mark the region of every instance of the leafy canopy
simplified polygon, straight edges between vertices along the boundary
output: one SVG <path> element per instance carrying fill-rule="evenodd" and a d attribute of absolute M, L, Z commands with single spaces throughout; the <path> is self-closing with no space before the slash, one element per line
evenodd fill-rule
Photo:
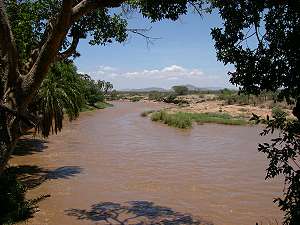
<path fill-rule="evenodd" d="M 287 119 L 285 114 L 276 112 L 273 118 L 261 119 L 256 115 L 252 118 L 258 123 L 263 122 L 267 124 L 261 135 L 273 134 L 275 130 L 279 130 L 280 134 L 277 138 L 273 138 L 269 143 L 264 143 L 259 145 L 259 151 L 264 153 L 269 160 L 266 179 L 273 178 L 279 175 L 283 175 L 285 180 L 285 185 L 283 198 L 276 198 L 275 201 L 285 213 L 284 224 L 289 225 L 299 225 L 300 217 L 300 127 L 299 121 L 300 117 L 300 28 L 300 1 L 288 0 L 284 1 L 264 0 L 230 0 L 226 1 L 216 0 L 212 3 L 217 9 L 224 22 L 222 27 L 212 29 L 212 36 L 215 41 L 215 45 L 218 59 L 226 64 L 233 64 L 236 70 L 229 73 L 231 82 L 239 86 L 242 92 L 257 94 L 263 91 L 279 91 L 281 98 L 285 97 L 289 103 L 294 104 L 293 114 L 297 117 L 292 119 Z"/>

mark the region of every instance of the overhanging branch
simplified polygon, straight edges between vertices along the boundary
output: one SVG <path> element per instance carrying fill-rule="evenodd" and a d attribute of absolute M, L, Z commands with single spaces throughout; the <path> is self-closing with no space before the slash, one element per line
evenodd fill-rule
<path fill-rule="evenodd" d="M 64 0 L 63 3 L 62 9 L 56 20 L 51 25 L 53 28 L 49 33 L 46 41 L 42 47 L 37 58 L 37 59 L 29 72 L 25 78 L 22 85 L 23 93 L 23 97 L 22 101 L 24 105 L 28 104 L 32 98 L 34 94 L 40 86 L 42 82 L 48 71 L 49 67 L 54 60 L 57 56 L 59 47 L 60 47 L 62 42 L 69 30 L 71 23 L 72 10 L 73 0 Z"/>
<path fill-rule="evenodd" d="M 99 8 L 110 8 L 117 7 L 121 6 L 122 3 L 126 2 L 126 0 L 81 0 L 77 5 L 73 7 L 72 12 L 72 21 L 74 21 L 78 20 L 81 16 L 85 15 L 90 12 Z"/>
<path fill-rule="evenodd" d="M 76 54 L 76 49 L 80 39 L 80 36 L 76 34 L 74 34 L 72 42 L 69 48 L 63 52 L 59 54 L 58 59 L 62 59 L 60 60 L 66 59 L 73 55 L 75 52 Z"/>

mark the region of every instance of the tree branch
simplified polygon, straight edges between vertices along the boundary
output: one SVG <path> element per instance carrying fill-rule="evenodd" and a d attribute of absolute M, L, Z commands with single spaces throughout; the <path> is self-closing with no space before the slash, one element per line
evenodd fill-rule
<path fill-rule="evenodd" d="M 22 85 L 23 94 L 22 99 L 22 106 L 25 107 L 30 101 L 34 95 L 33 95 L 37 90 L 40 86 L 48 71 L 49 67 L 56 57 L 58 53 L 58 50 L 67 33 L 69 29 L 71 24 L 72 10 L 73 0 L 64 0 L 63 3 L 62 10 L 53 24 L 49 24 L 53 29 L 49 33 L 48 37 L 46 41 L 42 46 L 38 57 L 31 69 L 25 78 Z"/>
<path fill-rule="evenodd" d="M 76 53 L 76 49 L 79 42 L 80 38 L 79 34 L 75 34 L 74 33 L 72 42 L 69 48 L 63 52 L 59 54 L 58 58 L 64 60 L 62 59 L 66 59 L 68 58 L 75 53 Z"/>
<path fill-rule="evenodd" d="M 76 21 L 77 20 L 82 16 L 98 8 L 102 8 L 111 7 L 109 8 L 117 7 L 121 6 L 122 3 L 126 2 L 126 0 L 81 0 L 77 5 L 73 7 L 72 12 L 72 21 Z"/>
<path fill-rule="evenodd" d="M 7 86 L 12 86 L 17 79 L 19 74 L 18 73 L 18 67 L 19 57 L 14 37 L 12 32 L 7 14 L 5 9 L 4 0 L 0 0 L 0 47 L 2 55 L 3 56 L 7 55 L 8 61 L 8 69 Z"/>

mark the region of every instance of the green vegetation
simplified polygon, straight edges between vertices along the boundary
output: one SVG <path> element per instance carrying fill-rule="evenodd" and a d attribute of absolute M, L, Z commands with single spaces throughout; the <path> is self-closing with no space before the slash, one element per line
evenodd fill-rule
<path fill-rule="evenodd" d="M 193 113 L 183 112 L 169 113 L 165 111 L 159 111 L 151 114 L 151 120 L 154 121 L 159 121 L 171 126 L 179 128 L 188 128 L 192 127 L 192 122 L 196 122 L 201 124 L 206 123 L 212 123 L 230 125 L 245 125 L 249 123 L 245 120 L 239 118 L 235 118 L 227 114 L 223 113 Z"/>
<path fill-rule="evenodd" d="M 146 117 L 150 114 L 156 111 L 152 110 L 147 110 L 149 111 L 145 111 L 141 113 L 142 118 L 143 117 Z"/>
<path fill-rule="evenodd" d="M 130 97 L 129 100 L 132 102 L 137 102 L 143 99 L 143 96 L 132 96 L 134 97 Z"/>
<path fill-rule="evenodd" d="M 17 180 L 16 175 L 9 172 L 7 169 L 1 177 L 0 175 L 0 224 L 9 225 L 28 218 L 33 214 L 34 210 L 34 204 L 30 201 L 25 199 L 26 188 L 21 182 Z"/>
<path fill-rule="evenodd" d="M 244 125 L 248 124 L 248 121 L 244 120 L 245 119 L 237 118 L 233 117 L 228 114 L 224 113 L 190 113 L 190 115 L 193 121 L 194 121 L 201 124 L 202 123 L 212 123 L 228 125 Z"/>
<path fill-rule="evenodd" d="M 300 169 L 295 160 L 300 158 L 299 144 L 300 124 L 300 83 L 299 68 L 300 62 L 299 1 L 270 1 L 262 0 L 244 1 L 240 0 L 232 1 L 215 0 L 211 1 L 192 0 L 188 1 L 179 0 L 169 1 L 135 0 L 101 1 L 101 4 L 95 4 L 95 1 L 22 1 L 8 0 L 0 2 L 0 100 L 1 104 L 0 113 L 0 176 L 4 172 L 14 148 L 16 142 L 21 135 L 38 124 L 41 116 L 44 123 L 41 127 L 44 131 L 44 136 L 48 135 L 50 130 L 56 131 L 61 129 L 62 112 L 70 113 L 70 119 L 76 117 L 79 112 L 72 88 L 54 90 L 55 85 L 42 83 L 46 78 L 51 67 L 57 61 L 67 61 L 71 57 L 80 56 L 76 50 L 79 40 L 89 37 L 91 45 L 104 45 L 114 41 L 121 42 L 125 41 L 128 35 L 128 16 L 123 11 L 132 9 L 154 22 L 164 19 L 176 20 L 183 14 L 187 14 L 190 4 L 198 13 L 209 12 L 214 8 L 223 21 L 222 27 L 213 28 L 211 33 L 214 40 L 218 60 L 233 66 L 234 70 L 229 73 L 231 83 L 238 85 L 247 97 L 251 94 L 257 95 L 265 91 L 279 92 L 280 97 L 284 97 L 293 108 L 293 114 L 297 119 L 290 121 L 280 116 L 268 121 L 267 126 L 263 134 L 273 133 L 276 128 L 280 130 L 281 136 L 268 143 L 261 144 L 259 148 L 270 160 L 267 170 L 267 178 L 273 178 L 281 174 L 285 179 L 285 186 L 283 197 L 275 200 L 285 214 L 284 225 L 299 225 L 300 217 Z M 36 99 L 47 108 L 43 109 L 31 110 L 37 94 L 50 97 L 42 100 Z M 42 86 L 51 88 L 51 92 L 37 93 Z M 90 96 L 92 104 L 96 103 L 94 96 Z M 235 98 L 227 102 L 230 103 L 241 100 Z M 55 93 L 52 98 L 50 93 Z"/>
<path fill-rule="evenodd" d="M 274 118 L 278 118 L 283 117 L 284 119 L 287 115 L 287 113 L 280 108 L 278 107 L 274 107 L 272 110 L 272 115 Z"/>
<path fill-rule="evenodd" d="M 175 92 L 177 95 L 184 95 L 188 94 L 189 91 L 187 87 L 185 86 L 173 86 L 172 88 Z"/>
<path fill-rule="evenodd" d="M 259 144 L 258 150 L 264 154 L 269 161 L 269 164 L 266 170 L 266 179 L 271 179 L 277 177 L 284 177 L 283 192 L 283 196 L 275 199 L 274 201 L 284 213 L 284 220 L 282 221 L 284 225 L 298 225 L 300 220 L 300 168 L 299 164 L 300 152 L 300 73 L 299 67 L 300 63 L 300 41 L 299 43 L 300 36 L 299 25 L 300 15 L 299 11 L 300 1 L 284 1 L 279 3 L 276 1 L 263 1 L 259 0 L 247 1 L 227 1 L 217 0 L 212 3 L 217 9 L 223 21 L 223 26 L 214 28 L 211 33 L 214 40 L 217 53 L 217 58 L 225 64 L 230 64 L 234 66 L 234 70 L 229 72 L 230 80 L 232 84 L 239 86 L 242 92 L 247 95 L 251 94 L 256 95 L 269 92 L 278 93 L 279 98 L 285 98 L 287 102 L 293 109 L 293 114 L 296 119 L 290 120 L 286 118 L 284 114 L 277 109 L 273 110 L 274 118 L 267 118 L 265 130 L 260 134 L 264 135 L 273 134 L 272 139 L 267 143 Z M 254 120 L 258 123 L 266 121 L 254 116 Z M 280 135 L 274 138 L 274 130 L 279 131 Z M 251 42 L 251 45 L 246 44 Z"/>
<path fill-rule="evenodd" d="M 30 105 L 30 109 L 31 113 L 36 115 L 40 118 L 39 122 L 34 125 L 35 130 L 46 137 L 51 133 L 56 133 L 62 130 L 63 120 L 66 114 L 70 121 L 75 119 L 79 116 L 79 112 L 97 109 L 102 109 L 110 106 L 105 101 L 106 96 L 108 96 L 110 91 L 113 87 L 111 83 L 99 80 L 95 81 L 85 74 L 78 74 L 75 66 L 71 63 L 66 63 L 58 62 L 52 66 L 47 76 L 43 82 L 37 94 Z"/>
<path fill-rule="evenodd" d="M 96 102 L 94 106 L 86 105 L 85 105 L 81 108 L 81 112 L 94 111 L 94 110 L 103 109 L 110 107 L 114 106 L 113 105 L 109 103 L 105 102 Z"/>
<path fill-rule="evenodd" d="M 171 114 L 164 111 L 159 111 L 151 114 L 151 120 L 154 121 L 158 121 L 168 125 L 169 126 L 171 126 L 184 129 L 192 127 L 192 120 L 190 116 L 188 114 L 179 112 L 180 113 Z"/>

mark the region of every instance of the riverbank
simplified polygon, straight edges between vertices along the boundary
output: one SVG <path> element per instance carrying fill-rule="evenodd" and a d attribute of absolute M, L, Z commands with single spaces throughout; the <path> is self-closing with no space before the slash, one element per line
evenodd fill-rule
<path fill-rule="evenodd" d="M 226 90 L 212 91 L 199 91 L 198 93 L 182 95 L 177 95 L 173 92 L 163 93 L 159 92 L 137 93 L 126 93 L 120 94 L 119 98 L 120 98 L 126 101 L 138 102 L 136 101 L 147 102 L 163 102 L 166 104 L 165 111 L 172 113 L 176 112 L 195 113 L 226 114 L 234 118 L 238 118 L 248 120 L 252 117 L 253 114 L 257 115 L 263 118 L 267 118 L 267 115 L 271 116 L 274 110 L 281 110 L 287 114 L 287 116 L 293 118 L 292 111 L 293 105 L 288 105 L 286 101 L 277 100 L 275 93 L 263 94 L 259 96 L 248 95 L 240 95 L 235 91 L 231 91 L 224 89 Z"/>
<path fill-rule="evenodd" d="M 109 107 L 113 107 L 113 104 L 106 102 L 98 102 L 93 105 L 94 106 L 88 105 L 84 105 L 84 106 L 81 110 L 81 112 L 85 112 L 92 111 L 100 109 L 104 109 Z"/>
<path fill-rule="evenodd" d="M 286 101 L 278 100 L 276 102 L 277 97 L 275 93 L 266 93 L 258 96 L 238 94 L 238 92 L 224 89 L 225 90 L 213 91 L 205 91 L 192 94 L 178 95 L 173 92 L 169 92 L 165 93 L 161 92 L 135 93 L 129 92 L 119 96 L 119 97 L 125 101 L 136 102 L 164 102 L 164 107 L 156 112 L 150 111 L 152 112 L 146 111 L 141 114 L 144 117 L 149 116 L 152 121 L 161 122 L 170 126 L 184 129 L 189 128 L 194 124 L 214 123 L 228 125 L 245 125 L 255 123 L 250 119 L 255 115 L 263 119 L 270 118 L 277 114 L 285 115 L 292 120 L 294 117 L 291 110 L 293 106 L 288 105 Z"/>

